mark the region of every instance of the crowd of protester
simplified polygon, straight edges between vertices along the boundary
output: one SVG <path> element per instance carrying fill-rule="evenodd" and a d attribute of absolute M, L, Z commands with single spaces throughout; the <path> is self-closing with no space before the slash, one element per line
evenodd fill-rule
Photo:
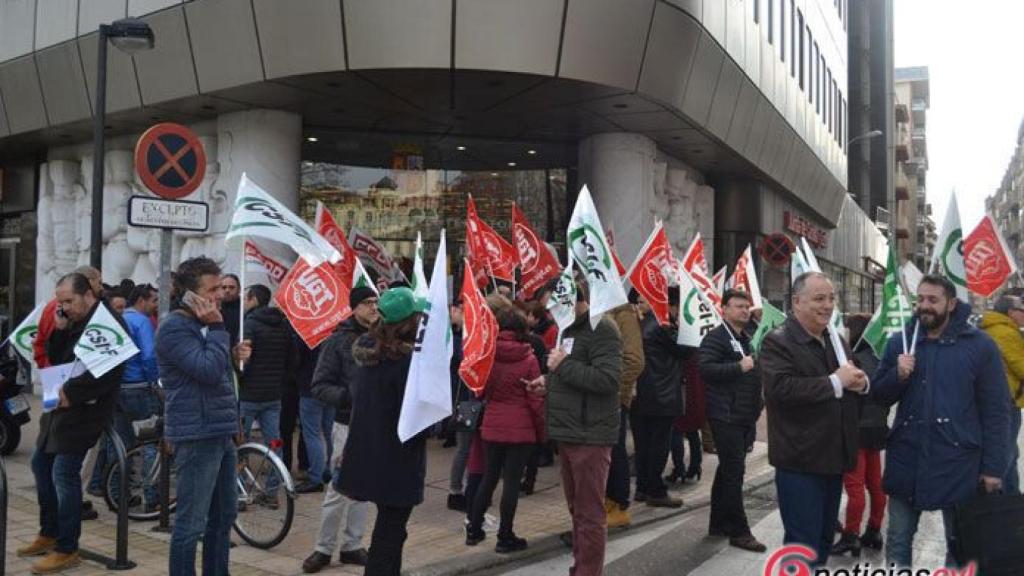
<path fill-rule="evenodd" d="M 885 547 L 888 561 L 908 566 L 920 512 L 941 509 L 952 541 L 952 509 L 978 489 L 1018 492 L 1016 440 L 1024 406 L 1024 301 L 1003 296 L 975 329 L 948 279 L 926 275 L 917 293 L 916 314 L 923 328 L 914 355 L 903 352 L 895 335 L 879 360 L 861 338 L 871 317 L 848 315 L 847 364 L 840 365 L 827 331 L 836 297 L 828 277 L 812 272 L 794 279 L 790 315 L 755 351 L 752 337 L 757 324 L 750 295 L 729 289 L 722 296 L 722 321 L 697 348 L 678 345 L 679 291 L 670 291 L 668 324 L 661 323 L 637 293 L 591 326 L 586 280 L 577 277 L 576 321 L 561 332 L 546 309 L 551 284 L 524 302 L 503 285 L 486 298 L 499 326 L 494 365 L 479 397 L 459 379 L 463 317 L 458 299 L 449 308 L 455 349 L 450 370 L 454 417 L 402 443 L 395 434 L 419 320 L 426 307 L 408 286 L 356 287 L 348 294 L 353 314 L 321 345 L 310 351 L 262 284 L 246 286 L 202 256 L 183 262 L 173 275 L 172 311 L 157 321 L 158 291 L 150 285 L 102 285 L 99 271 L 85 266 L 61 278 L 43 313 L 33 351 L 39 368 L 69 362 L 87 320 L 102 302 L 111 310 L 140 350 L 131 360 L 96 379 L 88 372 L 72 377 L 61 391 L 59 408 L 42 416 L 33 464 L 40 510 L 40 535 L 17 554 L 42 557 L 32 571 L 45 574 L 78 565 L 81 522 L 93 511 L 83 502 L 81 473 L 86 456 L 111 422 L 127 446 L 135 443 L 131 423 L 162 412 L 177 466 L 176 512 L 169 556 L 170 574 L 193 574 L 200 540 L 204 574 L 227 574 L 230 530 L 238 510 L 235 479 L 237 435 L 258 439 L 275 450 L 298 479 L 298 493 L 323 493 L 318 540 L 301 570 L 312 574 L 330 565 L 336 552 L 342 564 L 365 566 L 367 575 L 398 575 L 411 511 L 424 500 L 428 435 L 439 432 L 452 451 L 447 508 L 463 513 L 465 545 L 477 546 L 493 534 L 496 553 L 515 553 L 530 545 L 515 532 L 517 501 L 534 493 L 539 468 L 556 464 L 573 528 L 561 537 L 573 549 L 575 576 L 601 575 L 608 529 L 631 524 L 631 504 L 678 509 L 684 502 L 669 489 L 702 480 L 703 452 L 716 454 L 707 534 L 755 554 L 767 549 L 753 534 L 742 504 L 746 461 L 765 410 L 769 461 L 773 466 L 786 542 L 808 544 L 823 564 L 829 556 Z M 113 457 L 110 442 L 98 446 L 86 493 L 103 497 L 103 473 Z M 368 550 L 363 545 L 370 503 L 377 507 Z M 146 511 L 159 510 L 159 498 L 152 488 L 143 495 Z M 842 489 L 849 495 L 846 514 L 839 516 Z M 868 520 L 862 532 L 866 490 L 870 497 Z M 488 513 L 500 482 L 496 517 Z M 890 431 L 890 406 L 898 405 Z M 883 538 L 885 511 L 891 516 Z"/>

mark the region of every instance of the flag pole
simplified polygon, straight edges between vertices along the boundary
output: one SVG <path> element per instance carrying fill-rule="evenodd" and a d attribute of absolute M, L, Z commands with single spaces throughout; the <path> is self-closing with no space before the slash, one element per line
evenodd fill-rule
<path fill-rule="evenodd" d="M 241 264 L 239 274 L 239 331 L 238 335 L 240 343 L 244 337 L 245 296 L 246 268 L 245 244 L 246 238 L 243 234 L 241 245 L 243 246 Z M 239 361 L 239 371 L 244 370 L 244 361 Z"/>

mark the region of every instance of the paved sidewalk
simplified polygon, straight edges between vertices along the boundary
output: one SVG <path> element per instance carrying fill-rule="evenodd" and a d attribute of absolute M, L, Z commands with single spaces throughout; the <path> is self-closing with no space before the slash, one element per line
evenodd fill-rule
<path fill-rule="evenodd" d="M 462 527 L 464 515 L 446 508 L 449 465 L 455 449 L 442 449 L 439 441 L 431 440 L 429 444 L 426 499 L 412 514 L 404 556 L 404 572 L 415 575 L 445 575 L 468 574 L 509 561 L 550 551 L 560 546 L 556 535 L 570 528 L 569 518 L 558 479 L 558 465 L 540 469 L 535 494 L 521 498 L 516 517 L 516 532 L 530 541 L 529 550 L 510 557 L 493 552 L 493 535 L 476 547 L 465 547 Z M 319 525 L 321 493 L 298 496 L 294 523 L 285 541 L 270 551 L 257 550 L 242 543 L 231 552 L 232 574 L 238 576 L 269 574 L 301 574 L 301 561 L 312 551 Z M 39 528 L 33 478 L 29 462 L 37 431 L 38 400 L 34 400 L 33 421 L 23 429 L 24 436 L 19 450 L 6 460 L 9 482 L 8 536 L 5 551 L 8 574 L 28 574 L 31 561 L 15 557 L 14 550 L 32 540 Z M 150 532 L 155 523 L 131 522 L 128 557 L 140 566 L 124 574 L 167 574 L 167 535 Z M 702 482 L 675 488 L 673 493 L 685 499 L 686 506 L 679 510 L 656 509 L 641 505 L 631 506 L 635 528 L 707 504 L 717 461 L 714 455 L 704 455 Z M 113 555 L 116 518 L 97 498 L 87 496 L 99 510 L 100 519 L 83 523 L 82 547 Z M 766 446 L 760 441 L 748 461 L 748 484 L 770 482 L 772 471 L 767 463 Z M 334 564 L 323 574 L 362 574 L 362 568 Z M 97 563 L 85 562 L 74 574 L 101 574 L 107 571 Z M 368 546 L 374 518 L 371 512 L 364 543 Z M 494 502 L 498 501 L 500 492 L 495 494 Z"/>

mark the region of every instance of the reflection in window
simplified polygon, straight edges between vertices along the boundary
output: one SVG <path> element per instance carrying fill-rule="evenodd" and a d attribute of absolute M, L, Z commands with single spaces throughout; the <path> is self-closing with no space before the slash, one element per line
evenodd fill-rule
<path fill-rule="evenodd" d="M 477 172 L 434 170 L 396 170 L 304 162 L 302 166 L 300 205 L 302 217 L 310 221 L 315 217 L 316 201 L 322 201 L 348 233 L 353 223 L 387 247 L 394 257 L 401 257 L 403 268 L 411 263 L 417 231 L 422 234 L 428 260 L 432 260 L 442 228 L 446 227 L 450 258 L 457 259 L 464 255 L 466 200 L 472 193 L 479 215 L 501 235 L 511 242 L 511 208 L 514 201 L 523 211 L 541 238 L 555 245 L 563 244 L 568 216 L 566 212 L 566 169 Z"/>

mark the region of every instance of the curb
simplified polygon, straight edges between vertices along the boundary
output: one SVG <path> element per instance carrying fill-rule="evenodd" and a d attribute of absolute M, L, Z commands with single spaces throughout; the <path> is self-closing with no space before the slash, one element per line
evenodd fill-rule
<path fill-rule="evenodd" d="M 440 562 L 402 572 L 406 576 L 463 576 L 546 555 L 559 550 L 566 550 L 558 534 L 552 534 L 532 541 L 526 551 L 508 555 L 498 555 L 492 551 Z M 683 506 L 668 513 L 636 521 L 625 528 L 617 529 L 608 536 L 616 536 L 663 521 L 678 517 L 709 506 L 710 502 L 710 495 L 703 495 L 693 499 Z M 770 484 L 774 481 L 775 469 L 769 465 L 767 469 L 746 481 L 743 490 L 746 495 Z"/>

